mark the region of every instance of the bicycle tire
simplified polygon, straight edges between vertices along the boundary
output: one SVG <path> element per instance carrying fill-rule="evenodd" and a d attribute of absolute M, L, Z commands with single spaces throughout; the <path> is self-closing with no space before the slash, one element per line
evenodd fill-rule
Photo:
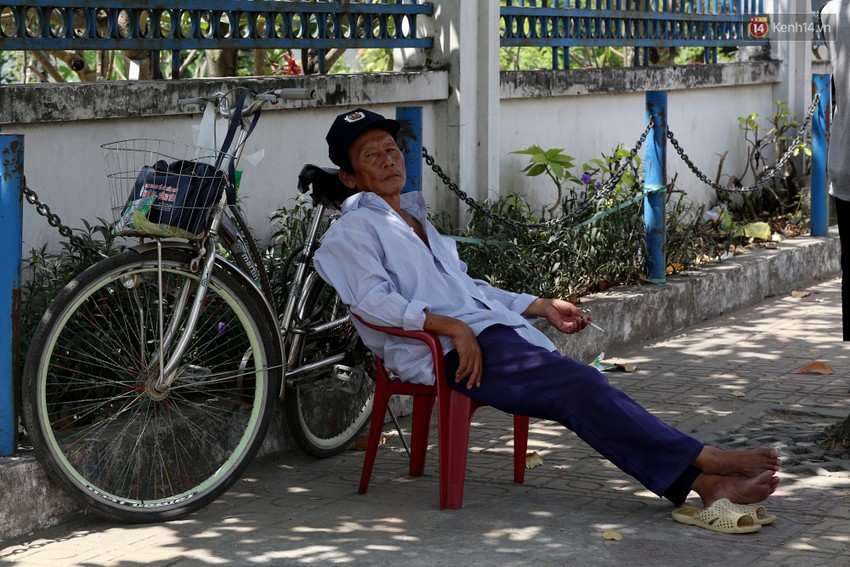
<path fill-rule="evenodd" d="M 374 395 L 374 358 L 363 344 L 351 323 L 348 322 L 327 332 L 295 336 L 289 341 L 288 360 L 295 360 L 295 366 L 302 366 L 323 358 L 329 352 L 335 352 L 348 346 L 348 353 L 341 364 L 359 369 L 362 373 L 359 377 L 359 386 L 353 394 L 339 388 L 333 379 L 333 367 L 323 369 L 313 381 L 287 388 L 284 398 L 287 420 L 291 434 L 301 449 L 314 457 L 327 458 L 344 451 L 361 435 L 370 420 Z M 302 327 L 323 323 L 344 315 L 348 311 L 333 289 L 312 272 L 306 281 L 296 313 L 296 325 Z"/>
<path fill-rule="evenodd" d="M 24 417 L 34 450 L 51 477 L 81 503 L 109 518 L 131 522 L 156 522 L 177 518 L 209 504 L 236 481 L 262 444 L 278 391 L 281 355 L 273 317 L 260 305 L 255 294 L 223 265 L 217 265 L 212 273 L 201 313 L 177 378 L 166 395 L 159 395 L 151 388 L 159 366 L 152 360 L 159 343 L 157 249 L 144 252 L 128 251 L 95 264 L 69 283 L 53 302 L 35 332 L 25 366 L 22 392 Z M 187 267 L 194 254 L 186 249 L 162 249 L 162 306 L 165 316 L 173 315 L 174 300 L 182 286 L 190 285 L 190 304 L 199 278 Z"/>

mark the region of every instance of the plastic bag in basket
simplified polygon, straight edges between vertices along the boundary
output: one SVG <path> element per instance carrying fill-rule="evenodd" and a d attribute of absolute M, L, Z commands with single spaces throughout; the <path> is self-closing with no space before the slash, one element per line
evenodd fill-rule
<path fill-rule="evenodd" d="M 180 160 L 169 163 L 162 159 L 153 165 L 143 167 L 135 182 L 133 190 L 124 207 L 116 226 L 117 233 L 124 235 L 151 236 L 199 239 L 206 233 L 211 208 L 219 201 L 228 184 L 227 175 L 209 164 L 188 160 Z"/>

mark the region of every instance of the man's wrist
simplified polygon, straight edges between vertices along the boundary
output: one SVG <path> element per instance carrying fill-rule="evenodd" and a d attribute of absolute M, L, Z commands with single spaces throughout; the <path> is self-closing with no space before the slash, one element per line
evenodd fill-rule
<path fill-rule="evenodd" d="M 551 304 L 552 299 L 542 298 L 537 298 L 530 304 L 522 314 L 524 316 L 532 316 L 541 317 L 545 316 L 545 312 L 547 307 Z"/>

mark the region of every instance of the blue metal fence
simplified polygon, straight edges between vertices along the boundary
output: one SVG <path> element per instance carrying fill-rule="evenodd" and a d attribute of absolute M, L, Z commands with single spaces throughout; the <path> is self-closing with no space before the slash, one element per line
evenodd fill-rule
<path fill-rule="evenodd" d="M 432 48 L 432 38 L 417 37 L 416 16 L 433 14 L 433 5 L 421 0 L 365 0 L 310 2 L 291 0 L 184 0 L 176 8 L 160 2 L 144 3 L 132 0 L 112 0 L 99 4 L 88 1 L 0 0 L 0 50 L 144 50 L 172 52 L 172 66 L 179 69 L 181 49 L 314 49 L 318 51 L 320 72 L 325 72 L 323 53 L 330 48 Z M 706 62 L 717 62 L 717 48 L 767 44 L 768 39 L 757 31 L 759 22 L 764 23 L 762 0 L 501 0 L 501 47 L 532 46 L 552 48 L 554 68 L 569 68 L 569 47 L 634 47 L 634 64 L 646 64 L 651 48 L 693 46 L 704 47 Z"/>
<path fill-rule="evenodd" d="M 394 47 L 431 48 L 433 39 L 417 37 L 417 16 L 432 14 L 433 5 L 416 0 L 381 0 L 379 4 L 366 0 L 311 2 L 288 0 L 183 0 L 179 2 L 141 2 L 130 0 L 107 0 L 103 2 L 39 0 L 0 0 L 0 50 L 133 50 L 172 51 L 175 66 L 179 67 L 180 50 L 199 49 L 317 49 L 320 53 L 332 48 L 371 48 Z M 324 71 L 320 56 L 320 72 Z"/>
<path fill-rule="evenodd" d="M 767 44 L 767 20 L 763 13 L 762 0 L 502 0 L 501 17 L 501 47 L 520 46 L 552 47 L 553 53 L 553 68 L 569 68 L 569 47 L 635 47 L 634 64 L 645 64 L 649 59 L 649 48 L 696 46 L 706 48 L 706 62 L 717 62 L 717 48 Z"/>

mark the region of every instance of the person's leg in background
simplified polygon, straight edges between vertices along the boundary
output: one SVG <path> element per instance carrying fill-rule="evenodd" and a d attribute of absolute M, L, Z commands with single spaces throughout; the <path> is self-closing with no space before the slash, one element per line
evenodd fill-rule
<path fill-rule="evenodd" d="M 843 341 L 850 341 L 850 201 L 834 198 L 838 226 L 840 239 L 841 251 L 840 261 L 842 274 L 842 317 Z"/>

